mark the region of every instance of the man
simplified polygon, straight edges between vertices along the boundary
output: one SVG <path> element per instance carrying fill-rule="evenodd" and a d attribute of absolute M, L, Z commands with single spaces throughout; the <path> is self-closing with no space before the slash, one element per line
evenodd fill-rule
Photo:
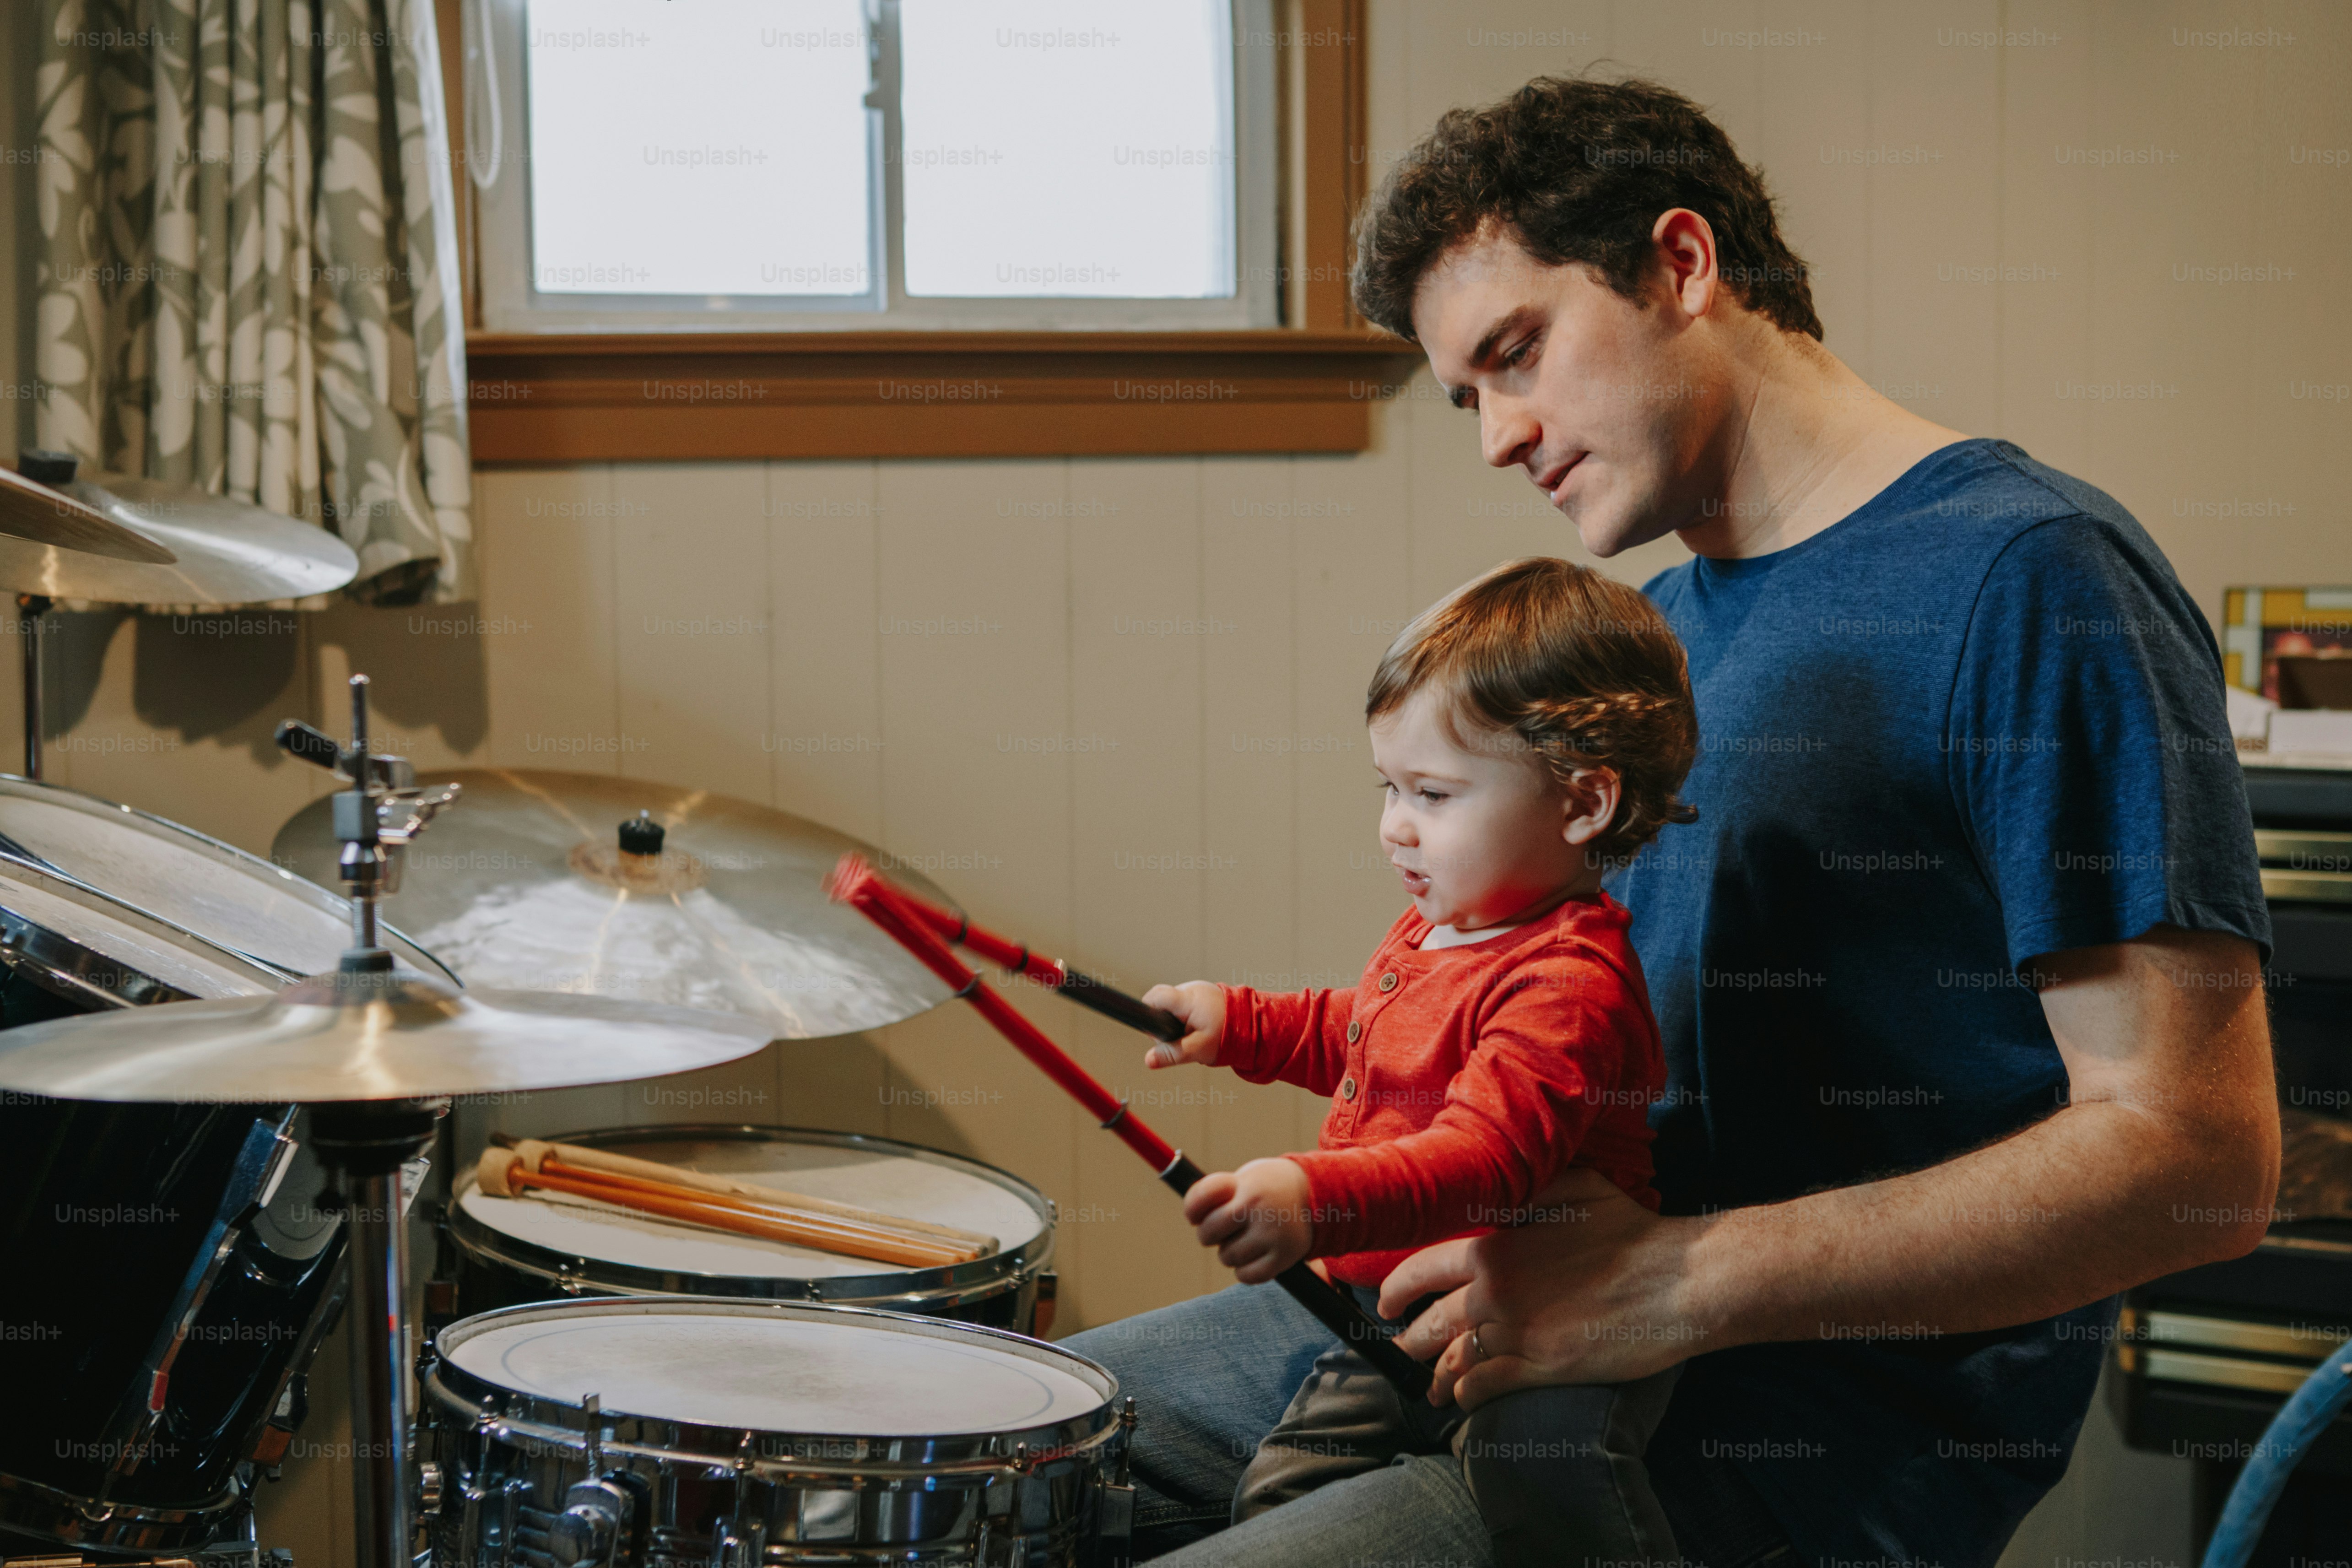
<path fill-rule="evenodd" d="M 1997 442 L 1967 439 L 1884 400 L 1822 345 L 1802 265 L 1781 239 L 1764 186 L 1696 105 L 1655 85 L 1543 79 L 1486 110 L 1450 112 L 1369 205 L 1359 229 L 1355 296 L 1370 320 L 1418 342 L 1455 405 L 1476 414 L 1487 461 L 1523 468 L 1602 558 L 1675 531 L 1696 556 L 1646 586 L 1688 646 L 1703 749 L 1684 796 L 1700 810 L 1614 878 L 1660 1015 L 1671 1081 L 1651 1117 L 1664 1213 L 1654 1215 L 1591 1173 L 1570 1172 L 1535 1224 L 1424 1250 L 1388 1280 L 1381 1307 L 1397 1316 L 1436 1290 L 1403 1342 L 1437 1359 L 1437 1395 L 1473 1407 L 1531 1385 L 1622 1382 L 1685 1364 L 1647 1460 L 1685 1559 L 1719 1568 L 1822 1561 L 1990 1565 L 2025 1511 L 2064 1472 L 2124 1286 L 2250 1249 L 2269 1219 L 2280 1148 L 2259 969 L 2270 937 L 2210 631 L 2146 534 L 2113 500 Z M 1112 1365 L 1143 1408 L 1139 1557 L 1191 1541 L 1170 1563 L 1488 1562 L 1491 1544 L 1451 1455 L 1406 1459 L 1216 1534 L 1238 1471 L 1328 1335 L 1273 1292 L 1233 1290 L 1093 1331 L 1072 1342 Z"/>

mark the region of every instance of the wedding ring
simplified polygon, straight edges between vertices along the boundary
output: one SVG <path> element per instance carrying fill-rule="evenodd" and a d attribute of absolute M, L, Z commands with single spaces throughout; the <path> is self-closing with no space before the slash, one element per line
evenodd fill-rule
<path fill-rule="evenodd" d="M 1483 1325 L 1475 1326 L 1470 1331 L 1469 1338 L 1477 1359 L 1482 1362 L 1489 1359 L 1490 1353 L 1485 1348 L 1481 1340 L 1479 1331 Z"/>

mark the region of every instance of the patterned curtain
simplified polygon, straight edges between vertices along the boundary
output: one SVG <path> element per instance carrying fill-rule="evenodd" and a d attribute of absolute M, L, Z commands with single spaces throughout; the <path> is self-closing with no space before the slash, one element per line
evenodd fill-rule
<path fill-rule="evenodd" d="M 352 595 L 378 605 L 472 597 L 469 467 L 453 195 L 432 0 L 41 0 L 46 13 L 37 84 L 42 154 L 36 166 L 44 253 L 38 285 L 36 374 L 47 385 L 37 414 L 40 441 L 104 468 L 196 484 L 336 530 L 362 561 Z"/>

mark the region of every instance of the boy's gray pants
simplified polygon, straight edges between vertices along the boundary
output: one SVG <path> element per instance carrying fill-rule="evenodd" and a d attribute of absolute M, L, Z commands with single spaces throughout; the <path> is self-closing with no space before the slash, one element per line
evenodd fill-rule
<path fill-rule="evenodd" d="M 1454 1453 L 1504 1568 L 1599 1560 L 1613 1564 L 1669 1563 L 1677 1556 L 1672 1531 L 1649 1485 L 1643 1457 L 1650 1436 L 1664 1415 L 1680 1367 L 1628 1384 L 1524 1389 L 1490 1401 L 1465 1418 L 1458 1408 L 1408 1402 L 1358 1353 L 1337 1346 L 1318 1358 L 1275 1429 L 1263 1439 L 1237 1485 L 1232 1512 L 1236 1523 L 1322 1487 L 1414 1455 Z M 1377 1295 L 1360 1287 L 1357 1296 L 1370 1309 Z"/>

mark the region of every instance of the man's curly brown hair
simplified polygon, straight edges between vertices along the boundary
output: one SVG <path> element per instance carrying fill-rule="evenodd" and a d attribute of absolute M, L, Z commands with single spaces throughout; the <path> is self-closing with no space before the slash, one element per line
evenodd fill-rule
<path fill-rule="evenodd" d="M 1696 756 L 1697 727 L 1684 648 L 1657 607 L 1640 591 L 1557 557 L 1528 557 L 1505 563 L 1465 584 L 1420 615 L 1401 632 L 1381 661 L 1367 692 L 1368 722 L 1393 711 L 1425 686 L 1444 694 L 1445 723 L 1466 750 L 1514 749 L 1539 758 L 1562 783 L 1582 770 L 1608 768 L 1619 778 L 1621 796 L 1614 820 L 1591 848 L 1606 864 L 1628 861 L 1667 824 L 1695 821 L 1697 812 L 1676 796 Z"/>
<path fill-rule="evenodd" d="M 1397 164 L 1358 215 L 1350 283 L 1356 308 L 1367 320 L 1412 341 L 1413 297 L 1423 277 L 1448 251 L 1494 223 L 1512 232 L 1533 258 L 1549 265 L 1588 264 L 1620 295 L 1636 300 L 1654 251 L 1652 231 L 1660 214 L 1680 206 L 1704 216 L 1715 236 L 1718 275 L 1738 301 L 1786 331 L 1822 338 L 1804 265 L 1780 234 L 1774 204 L 1760 175 L 1741 161 L 1724 132 L 1692 100 L 1655 82 L 1538 78 L 1496 104 L 1447 111 L 1429 136 Z"/>

